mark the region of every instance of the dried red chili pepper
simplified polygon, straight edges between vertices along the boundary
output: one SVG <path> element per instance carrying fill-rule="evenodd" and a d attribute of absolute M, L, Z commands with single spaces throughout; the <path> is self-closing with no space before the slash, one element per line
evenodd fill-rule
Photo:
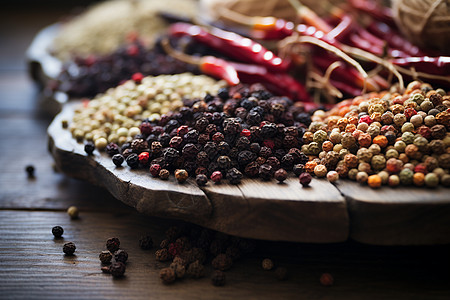
<path fill-rule="evenodd" d="M 284 38 L 293 34 L 295 25 L 291 22 L 280 19 L 274 19 L 273 23 L 268 26 L 262 23 L 255 23 L 249 35 L 253 38 L 264 40 L 280 40 Z"/>
<path fill-rule="evenodd" d="M 413 68 L 417 71 L 431 74 L 447 76 L 450 74 L 450 56 L 431 57 L 427 56 L 423 56 L 421 57 L 407 57 L 403 58 L 391 59 L 390 61 L 395 65 L 407 68 Z"/>
<path fill-rule="evenodd" d="M 199 66 L 200 70 L 205 74 L 210 75 L 214 77 L 223 79 L 230 85 L 236 85 L 240 82 L 238 74 L 232 65 L 226 61 L 222 59 L 211 56 L 206 56 L 201 58 Z"/>
<path fill-rule="evenodd" d="M 215 28 L 208 31 L 202 27 L 185 23 L 177 23 L 170 26 L 169 30 L 169 34 L 173 36 L 183 36 L 187 35 L 219 52 L 239 61 L 261 65 L 272 71 L 279 72 L 286 72 L 289 67 L 289 62 L 280 58 L 270 51 L 265 48 L 260 44 L 234 33 Z"/>
<path fill-rule="evenodd" d="M 350 0 L 349 3 L 353 8 L 357 10 L 365 13 L 369 15 L 375 19 L 389 25 L 392 28 L 397 28 L 397 27 L 393 18 L 392 11 L 390 8 L 378 4 L 377 1 L 369 0 Z"/>

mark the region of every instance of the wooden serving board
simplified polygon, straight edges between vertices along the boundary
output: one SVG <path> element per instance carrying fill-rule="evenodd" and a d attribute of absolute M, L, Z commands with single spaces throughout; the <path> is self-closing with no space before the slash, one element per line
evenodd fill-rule
<path fill-rule="evenodd" d="M 62 113 L 58 114 L 48 129 L 49 141 L 49 150 L 53 156 L 58 167 L 69 176 L 88 181 L 107 189 L 113 196 L 143 213 L 154 216 L 179 219 L 191 222 L 230 234 L 258 239 L 321 243 L 345 241 L 348 237 L 349 223 L 345 200 L 336 188 L 325 180 L 314 180 L 309 188 L 302 188 L 296 178 L 289 178 L 284 184 L 248 179 L 237 185 L 208 183 L 207 187 L 199 188 L 193 180 L 180 185 L 172 176 L 168 181 L 152 178 L 147 170 L 131 170 L 126 166 L 117 168 L 106 154 L 95 151 L 93 156 L 86 156 L 83 144 L 77 143 L 72 137 L 69 130 L 63 129 L 61 123 L 62 119 L 71 120 L 75 106 L 79 105 L 79 101 L 72 101 L 64 105 Z"/>
<path fill-rule="evenodd" d="M 413 245 L 450 243 L 450 189 L 443 188 L 433 189 L 406 187 L 394 189 L 387 187 L 378 190 L 374 190 L 351 181 L 341 180 L 334 186 L 325 180 L 314 179 L 310 188 L 302 188 L 295 177 L 289 178 L 283 185 L 273 181 L 265 182 L 258 179 L 246 179 L 239 185 L 209 183 L 206 187 L 199 188 L 191 178 L 184 184 L 179 184 L 172 176 L 168 181 L 152 178 L 146 170 L 131 170 L 126 166 L 117 168 L 106 154 L 95 151 L 93 156 L 86 156 L 83 145 L 75 141 L 68 130 L 62 128 L 61 123 L 62 119 L 71 120 L 75 106 L 79 105 L 80 101 L 72 101 L 64 105 L 63 111 L 56 117 L 48 129 L 49 141 L 49 149 L 60 169 L 69 176 L 88 181 L 109 191 L 114 197 L 148 215 L 185 220 L 223 232 L 244 237 L 271 240 L 320 243 L 339 242 L 350 238 L 365 243 L 381 245 Z"/>

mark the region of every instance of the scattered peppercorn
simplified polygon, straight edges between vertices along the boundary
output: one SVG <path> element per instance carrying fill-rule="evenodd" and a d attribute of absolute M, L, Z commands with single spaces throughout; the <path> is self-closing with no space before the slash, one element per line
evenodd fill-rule
<path fill-rule="evenodd" d="M 170 176 L 170 172 L 166 169 L 161 169 L 159 173 L 159 178 L 163 180 L 168 180 L 169 176 Z"/>
<path fill-rule="evenodd" d="M 205 186 L 207 184 L 208 180 L 207 176 L 204 174 L 198 174 L 196 177 L 196 182 L 198 186 Z"/>
<path fill-rule="evenodd" d="M 194 278 L 200 278 L 205 276 L 205 267 L 197 260 L 190 264 L 189 265 L 186 273 L 190 276 Z"/>
<path fill-rule="evenodd" d="M 109 267 L 109 272 L 113 277 L 118 278 L 123 277 L 124 274 L 126 270 L 126 267 L 124 263 L 120 262 L 113 262 Z"/>
<path fill-rule="evenodd" d="M 122 166 L 122 164 L 124 161 L 124 157 L 120 154 L 115 154 L 114 156 L 113 154 L 112 160 L 115 166 L 116 165 L 118 167 Z"/>
<path fill-rule="evenodd" d="M 54 237 L 59 238 L 63 235 L 64 231 L 62 227 L 60 226 L 54 226 L 52 229 L 52 235 L 53 233 Z"/>
<path fill-rule="evenodd" d="M 166 261 L 170 259 L 170 255 L 168 249 L 164 248 L 163 249 L 157 250 L 155 253 L 156 259 L 159 261 Z"/>
<path fill-rule="evenodd" d="M 225 273 L 219 270 L 215 270 L 214 272 L 213 270 L 211 277 L 211 281 L 214 286 L 224 286 L 226 282 L 226 277 Z"/>
<path fill-rule="evenodd" d="M 328 181 L 333 183 L 334 182 L 338 181 L 339 179 L 339 174 L 335 171 L 329 171 L 326 176 Z"/>
<path fill-rule="evenodd" d="M 27 171 L 28 178 L 34 178 L 34 175 L 35 169 L 33 165 L 27 165 L 25 169 L 26 173 Z"/>
<path fill-rule="evenodd" d="M 102 264 L 107 264 L 111 263 L 112 258 L 112 254 L 108 251 L 103 251 L 99 254 L 99 258 Z"/>
<path fill-rule="evenodd" d="M 148 250 L 153 248 L 153 240 L 151 236 L 147 235 L 142 235 L 139 241 L 139 244 L 140 248 L 144 250 Z"/>
<path fill-rule="evenodd" d="M 274 268 L 274 264 L 272 260 L 268 258 L 267 258 L 262 261 L 262 268 L 265 270 L 272 270 Z"/>
<path fill-rule="evenodd" d="M 281 183 L 285 181 L 286 180 L 288 175 L 287 171 L 281 168 L 279 169 L 275 172 L 274 177 L 277 181 Z"/>
<path fill-rule="evenodd" d="M 67 209 L 67 213 L 71 219 L 77 219 L 79 216 L 79 211 L 77 207 L 75 206 L 71 206 Z"/>
<path fill-rule="evenodd" d="M 63 245 L 63 251 L 65 254 L 70 256 L 73 255 L 76 249 L 76 245 L 72 242 L 68 242 Z"/>
<path fill-rule="evenodd" d="M 184 183 L 188 178 L 188 172 L 186 170 L 182 169 L 179 169 L 175 171 L 175 176 L 176 180 L 180 183 Z"/>
<path fill-rule="evenodd" d="M 114 254 L 115 261 L 118 262 L 126 263 L 126 262 L 128 259 L 128 253 L 124 250 L 117 250 Z"/>
<path fill-rule="evenodd" d="M 287 268 L 283 267 L 277 267 L 275 270 L 275 276 L 278 280 L 282 281 L 287 279 L 288 277 L 288 273 Z"/>
<path fill-rule="evenodd" d="M 107 239 L 106 244 L 106 248 L 112 253 L 116 252 L 120 247 L 120 240 L 118 238 L 114 237 Z"/>
<path fill-rule="evenodd" d="M 334 280 L 333 276 L 329 273 L 323 273 L 320 277 L 320 284 L 323 286 L 332 286 L 334 284 Z"/>

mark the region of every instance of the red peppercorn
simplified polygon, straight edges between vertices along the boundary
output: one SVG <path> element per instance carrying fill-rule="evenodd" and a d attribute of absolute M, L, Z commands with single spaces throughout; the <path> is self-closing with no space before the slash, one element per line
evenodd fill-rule
<path fill-rule="evenodd" d="M 169 244 L 169 248 L 168 250 L 170 255 L 172 255 L 174 257 L 180 254 L 182 250 L 182 248 L 180 244 L 178 243 L 171 243 Z"/>
<path fill-rule="evenodd" d="M 137 83 L 141 83 L 141 82 L 144 77 L 142 73 L 138 72 L 136 73 L 134 73 L 131 78 L 133 78 L 131 79 Z"/>
<path fill-rule="evenodd" d="M 142 134 L 147 135 L 151 134 L 153 130 L 153 129 L 152 125 L 148 122 L 142 122 L 139 127 L 140 130 Z"/>
<path fill-rule="evenodd" d="M 178 127 L 177 131 L 177 135 L 179 136 L 183 136 L 188 133 L 189 129 L 188 126 L 184 125 L 183 125 L 179 127 Z"/>
<path fill-rule="evenodd" d="M 269 149 L 273 149 L 275 145 L 274 141 L 270 139 L 267 139 L 263 141 L 263 145 L 266 147 L 271 148 Z"/>
<path fill-rule="evenodd" d="M 417 114 L 417 111 L 415 109 L 411 108 L 406 108 L 404 112 L 404 115 L 408 118 L 406 119 L 410 119 L 412 116 Z"/>
<path fill-rule="evenodd" d="M 369 117 L 371 116 L 365 115 L 363 116 L 359 119 L 358 123 L 367 123 L 369 125 L 374 121 Z"/>
<path fill-rule="evenodd" d="M 130 56 L 135 56 L 139 54 L 139 49 L 137 45 L 133 44 L 131 45 L 129 45 L 127 49 L 127 54 Z"/>
<path fill-rule="evenodd" d="M 219 171 L 214 171 L 210 177 L 213 182 L 218 183 L 222 180 L 222 173 Z"/>
<path fill-rule="evenodd" d="M 300 185 L 301 183 L 303 187 L 309 186 L 310 183 L 312 179 L 312 177 L 309 173 L 305 172 L 301 174 L 300 173 L 299 179 Z"/>
<path fill-rule="evenodd" d="M 147 152 L 144 152 L 140 153 L 138 157 L 139 159 L 140 164 L 145 165 L 148 163 L 149 157 L 149 153 Z"/>
<path fill-rule="evenodd" d="M 420 173 L 427 174 L 428 172 L 426 165 L 422 163 L 419 164 L 414 167 L 414 172 L 416 173 Z"/>
<path fill-rule="evenodd" d="M 240 136 L 243 136 L 248 137 L 252 134 L 251 133 L 249 129 L 243 129 L 240 134 Z"/>
<path fill-rule="evenodd" d="M 162 167 L 158 164 L 153 164 L 151 165 L 149 170 L 153 177 L 158 177 L 160 170 L 161 172 Z"/>

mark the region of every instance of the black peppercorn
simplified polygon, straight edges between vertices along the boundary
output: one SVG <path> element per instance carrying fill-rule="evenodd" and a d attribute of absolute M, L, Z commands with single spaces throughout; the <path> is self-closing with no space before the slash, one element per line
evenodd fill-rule
<path fill-rule="evenodd" d="M 139 165 L 139 158 L 137 154 L 135 153 L 133 153 L 127 156 L 129 157 L 126 158 L 126 162 L 129 167 L 133 169 L 138 167 Z"/>
<path fill-rule="evenodd" d="M 237 159 L 240 166 L 245 166 L 256 159 L 257 155 L 253 152 L 246 150 L 239 152 Z"/>
<path fill-rule="evenodd" d="M 25 171 L 26 171 L 29 178 L 33 178 L 34 177 L 34 173 L 35 169 L 33 165 L 27 165 L 25 169 Z"/>
<path fill-rule="evenodd" d="M 211 281 L 214 286 L 221 286 L 225 285 L 226 279 L 225 273 L 219 270 L 215 270 L 212 274 L 211 277 Z"/>
<path fill-rule="evenodd" d="M 272 178 L 273 170 L 272 166 L 268 164 L 262 164 L 259 168 L 259 177 L 264 180 L 269 180 Z"/>
<path fill-rule="evenodd" d="M 302 164 L 296 164 L 295 166 L 294 164 L 293 170 L 292 168 L 294 174 L 297 176 L 301 176 L 299 175 L 305 172 L 305 166 Z"/>
<path fill-rule="evenodd" d="M 118 250 L 119 250 L 120 246 L 120 240 L 118 238 L 114 237 L 110 238 L 106 241 L 106 247 L 109 251 L 113 253 Z"/>
<path fill-rule="evenodd" d="M 120 262 L 125 263 L 127 261 L 128 257 L 128 253 L 126 251 L 122 250 L 118 250 L 114 253 L 114 257 L 116 262 Z"/>
<path fill-rule="evenodd" d="M 259 169 L 260 165 L 255 161 L 252 161 L 245 167 L 244 172 L 246 176 L 251 178 L 253 177 L 257 177 L 259 173 Z"/>
<path fill-rule="evenodd" d="M 118 167 L 120 167 L 124 161 L 124 157 L 120 154 L 115 154 L 112 158 L 113 163 Z"/>
<path fill-rule="evenodd" d="M 76 245 L 72 242 L 68 242 L 63 245 L 63 251 L 65 254 L 70 256 L 73 255 L 76 249 Z"/>
<path fill-rule="evenodd" d="M 232 185 L 233 184 L 239 184 L 241 181 L 243 177 L 243 175 L 239 170 L 235 168 L 230 168 L 226 174 L 226 177 Z"/>
<path fill-rule="evenodd" d="M 112 258 L 112 254 L 108 251 L 103 251 L 99 254 L 99 258 L 102 264 L 108 264 L 110 263 Z"/>
<path fill-rule="evenodd" d="M 110 143 L 106 146 L 105 150 L 108 155 L 112 157 L 113 156 L 117 154 L 119 154 L 120 150 L 119 146 L 117 144 L 113 143 Z"/>
<path fill-rule="evenodd" d="M 196 177 L 196 182 L 198 186 L 205 186 L 207 184 L 208 180 L 207 176 L 203 174 L 198 174 Z"/>
<path fill-rule="evenodd" d="M 95 149 L 95 147 L 94 143 L 90 142 L 88 142 L 84 145 L 84 149 L 85 151 L 88 155 L 92 155 Z"/>
<path fill-rule="evenodd" d="M 126 268 L 125 264 L 121 262 L 114 262 L 116 263 L 112 263 L 109 268 L 109 271 L 113 277 L 118 278 L 123 276 L 125 272 Z"/>
<path fill-rule="evenodd" d="M 139 244 L 140 248 L 144 250 L 148 250 L 152 248 L 153 246 L 153 241 L 152 237 L 148 235 L 144 235 L 143 237 L 142 235 L 139 241 Z"/>
<path fill-rule="evenodd" d="M 223 100 L 225 101 L 226 100 L 229 98 L 229 92 L 228 88 L 227 88 L 223 87 L 225 88 L 220 88 L 217 95 Z"/>
<path fill-rule="evenodd" d="M 62 227 L 60 226 L 54 226 L 52 229 L 52 235 L 53 233 L 54 237 L 59 238 L 63 235 L 64 231 Z"/>
<path fill-rule="evenodd" d="M 228 170 L 230 168 L 231 164 L 231 159 L 227 156 L 219 156 L 216 161 L 219 168 L 223 170 Z"/>

